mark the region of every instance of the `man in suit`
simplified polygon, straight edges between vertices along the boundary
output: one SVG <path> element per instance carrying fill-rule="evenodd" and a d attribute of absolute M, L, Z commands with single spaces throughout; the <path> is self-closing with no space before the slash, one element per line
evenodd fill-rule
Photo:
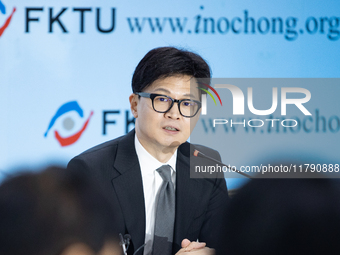
<path fill-rule="evenodd" d="M 228 199 L 227 188 L 224 178 L 206 179 L 190 179 L 190 155 L 187 140 L 199 117 L 200 109 L 200 91 L 197 83 L 192 86 L 191 82 L 195 83 L 197 78 L 210 78 L 210 69 L 207 63 L 197 54 L 171 47 L 164 47 L 154 49 L 147 53 L 137 66 L 133 76 L 132 83 L 133 94 L 129 97 L 132 114 L 136 118 L 135 129 L 126 135 L 97 146 L 72 159 L 68 164 L 68 168 L 81 168 L 93 174 L 94 178 L 99 179 L 107 193 L 111 196 L 113 201 L 119 209 L 117 223 L 119 230 L 124 234 L 128 233 L 131 237 L 131 244 L 127 254 L 132 254 L 145 243 L 144 251 L 140 253 L 157 255 L 175 254 L 181 247 L 182 240 L 186 238 L 192 241 L 206 242 L 207 246 L 216 249 L 217 254 L 224 254 L 220 232 Z M 220 160 L 219 153 L 203 146 L 199 148 L 206 154 Z M 209 164 L 199 160 L 199 164 Z"/>

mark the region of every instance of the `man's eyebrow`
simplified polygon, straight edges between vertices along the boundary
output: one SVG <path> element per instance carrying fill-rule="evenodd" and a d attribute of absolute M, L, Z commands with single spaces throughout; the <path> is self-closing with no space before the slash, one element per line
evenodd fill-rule
<path fill-rule="evenodd" d="M 168 94 L 172 93 L 168 90 L 164 88 L 158 88 L 154 90 L 156 91 L 154 92 L 162 91 L 160 92 L 164 92 Z M 182 96 L 187 97 L 196 98 L 196 96 L 194 94 L 190 93 L 189 94 L 185 94 Z"/>
<path fill-rule="evenodd" d="M 172 93 L 168 90 L 163 88 L 158 88 L 154 90 L 157 91 L 162 91 L 169 94 Z"/>
<path fill-rule="evenodd" d="M 184 94 L 183 96 L 189 97 L 196 98 L 196 96 L 190 93 L 188 94 Z"/>

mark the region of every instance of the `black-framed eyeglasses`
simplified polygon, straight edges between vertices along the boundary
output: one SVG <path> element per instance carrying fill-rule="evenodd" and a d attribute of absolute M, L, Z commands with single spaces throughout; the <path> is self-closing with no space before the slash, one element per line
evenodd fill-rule
<path fill-rule="evenodd" d="M 177 100 L 165 95 L 152 93 L 140 92 L 138 92 L 134 93 L 142 97 L 149 98 L 152 100 L 152 104 L 153 108 L 156 112 L 163 113 L 165 113 L 169 111 L 175 103 L 177 103 L 180 114 L 184 117 L 186 117 L 190 118 L 195 116 L 198 112 L 201 107 L 201 102 L 196 100 L 188 99 Z"/>

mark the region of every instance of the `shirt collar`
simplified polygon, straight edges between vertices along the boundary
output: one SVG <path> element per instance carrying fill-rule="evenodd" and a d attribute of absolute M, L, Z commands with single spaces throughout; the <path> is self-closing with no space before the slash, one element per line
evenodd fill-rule
<path fill-rule="evenodd" d="M 135 148 L 139 162 L 141 166 L 148 166 L 148 169 L 156 170 L 157 169 L 163 165 L 170 165 L 173 170 L 176 171 L 177 149 L 175 152 L 168 161 L 169 162 L 163 163 L 159 161 L 150 154 L 141 144 L 138 139 L 136 133 L 135 135 Z"/>

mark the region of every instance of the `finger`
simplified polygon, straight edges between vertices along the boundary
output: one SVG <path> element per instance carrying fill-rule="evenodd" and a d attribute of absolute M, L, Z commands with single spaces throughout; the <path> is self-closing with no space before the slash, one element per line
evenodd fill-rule
<path fill-rule="evenodd" d="M 182 248 L 184 248 L 188 246 L 188 244 L 189 246 L 191 242 L 187 239 L 183 239 L 181 245 Z"/>
<path fill-rule="evenodd" d="M 185 251 L 185 248 L 180 249 L 176 254 L 177 255 L 215 255 L 215 250 L 207 247 L 206 247 L 199 249 L 195 249 L 191 251 Z"/>
<path fill-rule="evenodd" d="M 206 243 L 202 242 L 192 242 L 187 246 L 185 247 L 185 251 L 191 251 L 195 249 L 200 249 L 205 247 L 206 245 Z"/>

